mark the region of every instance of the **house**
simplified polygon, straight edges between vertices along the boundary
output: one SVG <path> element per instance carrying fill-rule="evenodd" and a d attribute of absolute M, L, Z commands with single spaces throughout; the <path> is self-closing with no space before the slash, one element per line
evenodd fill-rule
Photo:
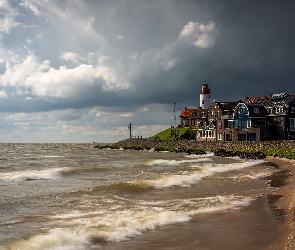
<path fill-rule="evenodd" d="M 273 94 L 269 96 L 265 96 L 265 98 L 250 98 L 246 97 L 244 102 L 250 104 L 259 104 L 264 106 L 266 110 L 265 116 L 267 117 L 266 125 L 262 124 L 262 127 L 270 127 L 270 134 L 265 133 L 264 136 L 266 139 L 273 140 L 280 140 L 295 139 L 295 95 L 286 93 L 280 93 L 278 94 Z"/>
<path fill-rule="evenodd" d="M 199 141 L 210 141 L 223 140 L 224 136 L 220 134 L 221 129 L 232 127 L 233 119 L 233 115 L 234 109 L 237 104 L 237 102 L 217 102 L 215 100 L 208 110 L 208 117 L 206 122 L 201 123 L 197 124 L 196 130 L 197 130 L 196 136 L 196 140 Z"/>
<path fill-rule="evenodd" d="M 202 90 L 200 94 L 200 107 L 196 109 L 184 110 L 181 114 L 181 126 L 187 126 L 196 128 L 196 141 L 252 141 L 275 140 L 284 140 L 295 139 L 295 94 L 291 95 L 287 93 L 272 94 L 268 96 L 249 97 L 245 97 L 244 101 L 230 102 L 220 102 L 214 101 L 209 107 L 207 106 L 210 101 L 210 90 L 206 81 L 202 86 Z"/>
<path fill-rule="evenodd" d="M 179 117 L 180 117 L 180 127 L 188 127 L 195 128 L 199 121 L 207 121 L 207 115 L 208 109 L 197 108 L 189 109 L 185 107 Z"/>

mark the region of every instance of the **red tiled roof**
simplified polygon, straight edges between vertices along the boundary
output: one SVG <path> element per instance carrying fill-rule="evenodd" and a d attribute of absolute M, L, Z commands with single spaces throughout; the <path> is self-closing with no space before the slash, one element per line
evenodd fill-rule
<path fill-rule="evenodd" d="M 259 100 L 264 100 L 270 98 L 266 96 L 257 96 L 259 97 L 255 97 L 249 98 L 250 97 L 246 98 L 245 98 L 244 102 L 247 104 L 250 104 L 258 101 Z"/>
<path fill-rule="evenodd" d="M 195 109 L 185 109 L 185 111 L 184 109 L 180 115 L 180 117 L 189 117 L 192 113 L 194 110 L 197 110 Z"/>

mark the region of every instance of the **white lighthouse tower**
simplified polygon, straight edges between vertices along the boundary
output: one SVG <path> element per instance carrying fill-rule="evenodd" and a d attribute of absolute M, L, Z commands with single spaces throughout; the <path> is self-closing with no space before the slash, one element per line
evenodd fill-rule
<path fill-rule="evenodd" d="M 206 109 L 210 107 L 210 90 L 207 83 L 205 82 L 207 81 L 205 81 L 202 86 L 202 89 L 200 95 L 200 106 L 202 109 Z"/>

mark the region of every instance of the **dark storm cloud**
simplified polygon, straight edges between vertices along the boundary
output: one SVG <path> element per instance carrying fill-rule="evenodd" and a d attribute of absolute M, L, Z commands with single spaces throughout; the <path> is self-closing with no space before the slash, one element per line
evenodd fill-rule
<path fill-rule="evenodd" d="M 185 106 L 196 108 L 199 104 L 199 95 L 202 84 L 205 80 L 210 83 L 212 100 L 225 101 L 234 101 L 249 96 L 265 95 L 282 92 L 295 93 L 294 86 L 295 31 L 292 27 L 295 20 L 293 13 L 295 5 L 292 1 L 232 1 L 194 0 L 134 1 L 130 0 L 120 1 L 111 0 L 91 1 L 66 1 L 16 0 L 14 1 L 2 1 L 0 21 L 0 112 L 16 113 L 6 121 L 19 121 L 18 112 L 33 113 L 25 122 L 32 122 L 35 118 L 34 112 L 45 112 L 52 113 L 51 126 L 55 123 L 62 127 L 54 127 L 51 131 L 66 130 L 71 125 L 71 131 L 76 131 L 79 121 L 86 130 L 98 122 L 103 128 L 109 124 L 126 124 L 136 117 L 139 124 L 170 124 L 173 108 L 173 101 L 177 102 L 177 113 Z M 65 115 L 69 110 L 77 110 L 69 115 Z"/>

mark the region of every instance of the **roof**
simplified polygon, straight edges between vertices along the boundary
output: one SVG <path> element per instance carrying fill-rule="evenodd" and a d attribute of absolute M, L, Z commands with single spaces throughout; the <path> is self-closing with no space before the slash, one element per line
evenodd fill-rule
<path fill-rule="evenodd" d="M 244 101 L 246 105 L 247 104 L 259 104 L 261 105 L 273 107 L 274 106 L 284 106 L 288 105 L 295 100 L 295 95 L 293 94 L 290 95 L 286 93 L 278 93 L 280 94 L 275 94 L 268 96 L 261 96 L 249 98 L 247 96 Z"/>
<path fill-rule="evenodd" d="M 248 98 L 250 97 L 245 97 L 244 103 L 247 104 L 260 104 L 262 105 L 267 102 L 268 99 L 270 99 L 270 96 L 256 96 L 258 97 L 254 97 Z"/>
<path fill-rule="evenodd" d="M 190 117 L 190 115 L 197 109 L 189 109 L 185 108 L 182 112 L 179 117 Z"/>
<path fill-rule="evenodd" d="M 238 103 L 239 102 L 217 102 L 218 107 L 223 111 L 226 110 L 230 110 L 235 108 Z"/>

